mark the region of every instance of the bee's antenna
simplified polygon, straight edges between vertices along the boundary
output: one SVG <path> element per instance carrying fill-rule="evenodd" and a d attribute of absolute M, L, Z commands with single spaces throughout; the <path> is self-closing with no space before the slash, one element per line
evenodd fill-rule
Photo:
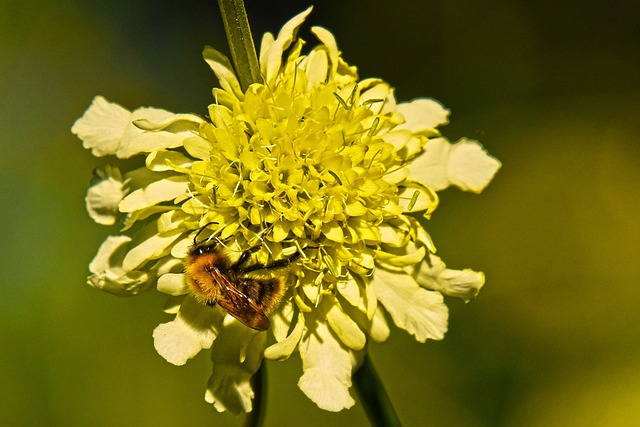
<path fill-rule="evenodd" d="M 194 237 L 194 241 L 193 242 L 194 246 L 196 246 L 198 245 L 197 240 L 198 237 L 205 228 L 212 224 L 220 224 L 212 220 L 212 222 L 210 222 L 201 227 L 200 229 Z"/>

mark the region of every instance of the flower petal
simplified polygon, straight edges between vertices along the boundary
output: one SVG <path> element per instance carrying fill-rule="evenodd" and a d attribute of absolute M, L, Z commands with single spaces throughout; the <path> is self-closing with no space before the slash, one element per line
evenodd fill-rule
<path fill-rule="evenodd" d="M 359 104 L 362 105 L 366 105 L 374 114 L 387 113 L 397 114 L 395 112 L 397 105 L 393 88 L 391 88 L 387 82 L 377 78 L 369 78 L 367 79 L 360 80 L 359 87 L 361 90 Z M 405 131 L 410 134 L 412 132 Z"/>
<path fill-rule="evenodd" d="M 439 202 L 438 196 L 430 187 L 426 186 L 421 182 L 407 180 L 403 184 L 398 187 L 399 204 L 403 212 L 416 212 L 425 211 L 424 216 L 428 218 L 437 207 Z"/>
<path fill-rule="evenodd" d="M 439 132 L 435 130 L 436 127 L 447 124 L 450 111 L 442 106 L 438 101 L 428 98 L 418 98 L 406 103 L 399 103 L 396 110 L 401 113 L 405 118 L 406 122 L 394 128 L 394 130 L 399 130 L 408 129 L 415 133 L 422 133 L 431 136 L 439 135 Z"/>
<path fill-rule="evenodd" d="M 165 131 L 171 133 L 193 133 L 197 134 L 201 125 L 207 122 L 195 114 L 177 114 L 154 108 L 143 107 L 138 109 L 134 110 L 132 123 L 138 128 L 144 131 L 156 132 L 157 131 Z"/>
<path fill-rule="evenodd" d="M 463 190 L 479 193 L 486 187 L 502 165 L 499 161 L 487 153 L 479 142 L 463 138 L 454 145 L 451 150 L 448 168 L 448 173 L 451 183 Z"/>
<path fill-rule="evenodd" d="M 329 76 L 335 75 L 337 69 L 339 64 L 339 59 L 340 55 L 335 38 L 331 32 L 322 27 L 315 26 L 311 28 L 311 32 L 315 35 L 326 48 L 329 56 L 329 63 L 331 67 L 329 74 Z"/>
<path fill-rule="evenodd" d="M 103 96 L 96 96 L 83 116 L 74 123 L 71 131 L 83 140 L 84 148 L 91 149 L 93 155 L 98 156 L 115 155 L 120 158 L 127 158 L 140 152 L 130 147 L 131 141 L 138 136 L 145 132 L 133 124 L 134 119 L 145 118 L 161 121 L 175 115 L 167 110 L 146 107 L 137 109 L 131 112 L 119 105 L 108 101 Z"/>
<path fill-rule="evenodd" d="M 270 317 L 271 322 L 271 326 L 270 330 L 277 342 L 284 340 L 290 334 L 290 326 L 295 322 L 294 317 L 295 311 L 293 302 L 290 300 L 285 300 L 279 307 Z"/>
<path fill-rule="evenodd" d="M 131 238 L 127 236 L 109 236 L 100 247 L 97 254 L 91 262 L 89 268 L 92 274 L 88 278 L 87 283 L 94 287 L 116 295 L 125 296 L 135 295 L 146 289 L 149 283 L 150 278 L 148 273 L 143 271 L 132 271 L 123 269 L 123 259 L 128 250 Z"/>
<path fill-rule="evenodd" d="M 405 247 L 393 252 L 387 252 L 380 250 L 376 251 L 376 262 L 382 263 L 392 268 L 401 268 L 414 265 L 423 260 L 426 254 L 426 248 L 422 246 L 417 247 L 411 243 L 405 246 Z"/>
<path fill-rule="evenodd" d="M 205 400 L 213 405 L 219 412 L 228 411 L 237 414 L 241 412 L 250 412 L 252 408 L 252 401 L 254 394 L 250 380 L 260 366 L 266 343 L 267 332 L 257 332 L 245 326 L 230 316 L 227 316 L 218 336 L 211 356 L 213 364 L 212 374 L 209 380 L 205 396 Z"/>
<path fill-rule="evenodd" d="M 298 313 L 297 321 L 293 330 L 286 338 L 266 348 L 264 354 L 265 358 L 272 360 L 285 360 L 290 356 L 297 346 L 302 336 L 305 324 L 303 313 Z"/>
<path fill-rule="evenodd" d="M 118 168 L 110 165 L 106 165 L 105 169 L 96 169 L 94 181 L 88 190 L 85 199 L 87 210 L 92 219 L 98 224 L 107 225 L 113 225 L 119 217 L 118 205 L 125 196 L 124 181 L 122 174 Z"/>
<path fill-rule="evenodd" d="M 125 133 L 135 127 L 131 124 L 132 115 L 130 111 L 115 103 L 110 102 L 101 96 L 96 96 L 82 117 L 78 118 L 70 130 L 82 140 L 84 148 L 91 149 L 93 155 L 98 156 L 114 155 L 120 150 Z"/>
<path fill-rule="evenodd" d="M 372 340 L 379 343 L 386 341 L 390 334 L 390 329 L 388 324 L 385 318 L 383 310 L 379 307 L 375 312 L 374 316 L 371 320 L 371 324 L 369 334 Z"/>
<path fill-rule="evenodd" d="M 191 167 L 193 160 L 179 152 L 171 150 L 163 150 L 159 151 L 154 151 L 147 156 L 145 163 L 148 169 L 155 172 L 163 172 L 172 170 L 180 172 L 186 170 Z"/>
<path fill-rule="evenodd" d="M 158 203 L 174 199 L 187 193 L 188 185 L 189 181 L 187 176 L 181 175 L 174 175 L 153 182 L 140 189 L 134 191 L 123 199 L 119 206 L 120 212 L 132 212 L 156 205 Z"/>
<path fill-rule="evenodd" d="M 359 350 L 363 349 L 366 343 L 366 336 L 350 316 L 345 313 L 340 306 L 338 300 L 332 295 L 325 295 L 322 300 L 322 304 L 327 308 L 320 309 L 323 311 L 326 310 L 326 318 L 332 330 L 340 339 L 344 345 L 354 350 Z"/>
<path fill-rule="evenodd" d="M 463 138 L 455 144 L 451 144 L 445 138 L 438 138 L 429 141 L 425 147 L 424 154 L 417 158 L 409 165 L 411 178 L 421 182 L 436 191 L 442 190 L 452 184 L 463 190 L 479 193 L 486 187 L 501 166 L 500 162 L 488 154 L 483 148 L 481 144 L 476 141 Z"/>
<path fill-rule="evenodd" d="M 458 270 L 447 269 L 445 264 L 437 255 L 429 254 L 426 262 L 420 264 L 411 269 L 411 273 L 419 285 L 428 289 L 441 292 L 445 295 L 460 298 L 467 302 L 476 297 L 485 282 L 484 274 L 470 269 Z"/>
<path fill-rule="evenodd" d="M 207 159 L 211 153 L 212 147 L 210 142 L 203 138 L 199 136 L 193 136 L 193 137 L 185 139 L 183 146 L 184 148 L 190 156 L 199 159 Z"/>
<path fill-rule="evenodd" d="M 356 403 L 348 391 L 351 384 L 351 376 L 356 363 L 353 352 L 348 350 L 335 336 L 331 331 L 326 320 L 319 318 L 313 318 L 313 314 L 306 314 L 312 318 L 308 320 L 299 348 L 303 366 L 303 374 L 299 380 L 298 385 L 308 398 L 317 404 L 319 408 L 329 411 L 335 412 L 352 407 Z"/>
<path fill-rule="evenodd" d="M 447 330 L 448 310 L 444 303 L 442 295 L 438 292 L 426 290 L 420 287 L 411 276 L 401 273 L 394 273 L 378 267 L 371 282 L 378 299 L 389 313 L 397 326 L 406 330 L 415 337 L 417 341 L 424 342 L 428 339 L 441 340 Z"/>
<path fill-rule="evenodd" d="M 184 365 L 188 359 L 193 358 L 201 349 L 210 348 L 218 333 L 223 318 L 225 314 L 222 310 L 201 304 L 193 296 L 188 296 L 183 300 L 178 313 L 173 321 L 159 325 L 153 332 L 154 346 L 157 352 L 166 360 L 175 365 Z"/>
<path fill-rule="evenodd" d="M 189 293 L 189 288 L 187 284 L 185 279 L 185 275 L 181 273 L 167 273 L 160 276 L 157 283 L 157 290 L 166 294 L 175 296 L 184 295 Z"/>
<path fill-rule="evenodd" d="M 241 88 L 229 59 L 224 55 L 215 49 L 207 45 L 202 53 L 205 60 L 209 65 L 216 75 L 222 88 L 229 93 L 233 93 L 238 100 L 242 100 L 244 98 L 244 94 Z"/>
<path fill-rule="evenodd" d="M 122 261 L 123 268 L 127 271 L 131 271 L 151 260 L 159 258 L 169 252 L 169 248 L 182 234 L 181 230 L 176 230 L 170 233 L 163 234 L 159 234 L 156 223 L 152 222 L 135 234 L 133 242 L 131 244 L 131 248 Z"/>
<path fill-rule="evenodd" d="M 128 144 L 128 148 L 132 154 L 145 153 L 172 148 L 182 147 L 185 139 L 193 136 L 193 133 L 176 133 L 161 131 L 157 131 L 153 132 L 149 131 L 145 131 L 132 139 Z"/>
<path fill-rule="evenodd" d="M 376 310 L 377 302 L 373 288 L 358 275 L 352 271 L 347 282 L 339 282 L 337 288 L 341 296 L 345 299 L 347 303 L 358 309 L 362 313 L 366 316 L 367 321 L 371 320 Z M 343 305 L 342 308 L 353 318 L 354 315 L 350 314 L 349 309 L 350 308 Z"/>
<path fill-rule="evenodd" d="M 133 117 L 132 124 L 143 132 L 138 135 L 134 136 L 128 144 L 129 151 L 136 153 L 143 153 L 150 152 L 172 148 L 182 147 L 185 140 L 198 134 L 200 125 L 205 122 L 200 117 L 190 114 L 175 114 L 161 110 L 164 114 L 161 114 L 148 108 L 141 108 L 133 112 Z M 152 110 L 153 114 L 149 114 Z"/>
<path fill-rule="evenodd" d="M 361 297 L 360 292 L 360 288 L 358 284 L 354 278 L 350 274 L 347 281 L 339 282 L 337 286 L 337 289 L 340 294 L 348 302 L 355 307 L 357 307 L 360 301 Z"/>
<path fill-rule="evenodd" d="M 336 221 L 332 221 L 325 223 L 322 227 L 322 232 L 326 238 L 332 241 L 340 243 L 344 242 L 343 226 Z"/>
<path fill-rule="evenodd" d="M 407 167 L 402 167 L 393 170 L 385 174 L 385 180 L 390 184 L 398 184 L 405 180 L 409 176 L 410 171 Z"/>
<path fill-rule="evenodd" d="M 380 224 L 379 228 L 381 235 L 381 242 L 389 246 L 396 248 L 400 248 L 406 246 L 410 240 L 410 230 L 405 226 L 403 226 L 397 223 L 385 222 Z"/>
<path fill-rule="evenodd" d="M 288 48 L 293 40 L 297 31 L 311 11 L 313 7 L 310 7 L 294 17 L 285 24 L 280 31 L 277 37 L 272 43 L 268 45 L 268 52 L 261 52 L 260 56 L 261 60 L 261 72 L 265 79 L 265 84 L 269 85 L 274 82 L 282 63 L 282 57 L 284 50 Z M 267 44 L 263 42 L 262 46 L 266 46 Z"/>
<path fill-rule="evenodd" d="M 175 273 L 182 272 L 184 269 L 183 260 L 169 256 L 161 259 L 156 263 L 154 265 L 152 269 L 157 272 L 158 277 L 168 273 Z"/>

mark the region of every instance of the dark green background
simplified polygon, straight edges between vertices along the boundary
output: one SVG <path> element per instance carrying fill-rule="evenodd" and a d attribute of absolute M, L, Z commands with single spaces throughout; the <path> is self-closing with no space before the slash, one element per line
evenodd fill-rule
<path fill-rule="evenodd" d="M 486 272 L 487 284 L 476 301 L 466 304 L 451 299 L 450 329 L 444 341 L 420 344 L 396 328 L 387 344 L 370 346 L 371 355 L 405 426 L 632 426 L 640 419 L 640 264 L 639 256 L 640 12 L 636 2 L 459 0 L 442 2 L 395 1 L 394 2 L 318 1 L 309 22 L 331 29 L 347 62 L 358 66 L 362 77 L 380 76 L 396 87 L 399 100 L 429 95 L 453 110 L 452 124 L 442 130 L 452 139 L 466 136 L 480 140 L 504 165 L 482 196 L 447 189 L 428 227 L 443 258 L 451 268 L 469 267 Z M 243 418 L 217 414 L 202 398 L 211 366 L 205 351 L 181 369 L 168 364 L 153 350 L 151 330 L 170 318 L 159 311 L 164 298 L 154 293 L 124 300 L 86 286 L 87 264 L 110 229 L 91 223 L 82 201 L 94 167 L 105 161 L 92 158 L 68 129 L 98 93 L 131 109 L 146 104 L 182 112 L 206 113 L 215 79 L 200 55 L 205 43 L 226 51 L 218 9 L 214 1 L 0 1 L 0 189 L 1 193 L 0 424 L 10 426 L 181 426 L 240 425 Z M 350 426 L 367 424 L 361 405 L 334 415 L 317 409 L 295 386 L 301 370 L 298 356 L 284 363 L 270 363 L 267 426 Z M 255 35 L 275 30 L 310 2 L 279 2 L 263 0 L 246 2 Z M 301 34 L 312 43 L 308 24 Z"/>

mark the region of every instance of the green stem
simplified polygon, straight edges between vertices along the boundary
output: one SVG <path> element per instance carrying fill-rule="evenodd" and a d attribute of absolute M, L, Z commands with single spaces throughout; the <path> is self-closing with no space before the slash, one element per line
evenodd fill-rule
<path fill-rule="evenodd" d="M 258 427 L 263 425 L 264 419 L 264 412 L 266 397 L 266 390 L 267 378 L 265 361 L 263 360 L 257 372 L 251 377 L 251 384 L 255 394 L 252 404 L 253 404 L 252 411 L 248 413 L 244 423 L 244 427 Z"/>
<path fill-rule="evenodd" d="M 218 0 L 219 5 L 227 38 L 230 48 L 232 58 L 242 90 L 246 91 L 250 84 L 262 82 L 259 65 L 255 49 L 243 0 Z"/>
<path fill-rule="evenodd" d="M 371 425 L 375 427 L 400 427 L 401 424 L 396 414 L 389 398 L 380 379 L 377 374 L 369 357 L 365 355 L 363 362 L 359 369 L 353 374 L 354 385 Z"/>

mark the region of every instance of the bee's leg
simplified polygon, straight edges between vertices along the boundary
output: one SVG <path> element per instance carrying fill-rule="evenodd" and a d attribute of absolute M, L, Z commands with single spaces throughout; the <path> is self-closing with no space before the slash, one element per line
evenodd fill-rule
<path fill-rule="evenodd" d="M 296 261 L 298 259 L 302 256 L 301 252 L 297 251 L 287 258 L 274 261 L 273 263 L 269 264 L 263 268 L 270 269 L 275 269 L 285 267 L 289 264 Z"/>
<path fill-rule="evenodd" d="M 246 263 L 251 257 L 252 253 L 257 251 L 260 247 L 261 246 L 256 246 L 251 248 L 244 251 L 239 258 L 231 268 L 235 271 L 238 272 L 243 272 L 247 270 L 242 269 L 242 265 Z"/>
<path fill-rule="evenodd" d="M 276 269 L 285 267 L 291 263 L 297 260 L 302 255 L 300 252 L 296 252 L 290 256 L 290 257 L 278 260 L 266 265 L 261 263 L 253 264 L 244 269 L 239 270 L 240 273 L 245 273 L 259 270 L 268 269 Z"/>

